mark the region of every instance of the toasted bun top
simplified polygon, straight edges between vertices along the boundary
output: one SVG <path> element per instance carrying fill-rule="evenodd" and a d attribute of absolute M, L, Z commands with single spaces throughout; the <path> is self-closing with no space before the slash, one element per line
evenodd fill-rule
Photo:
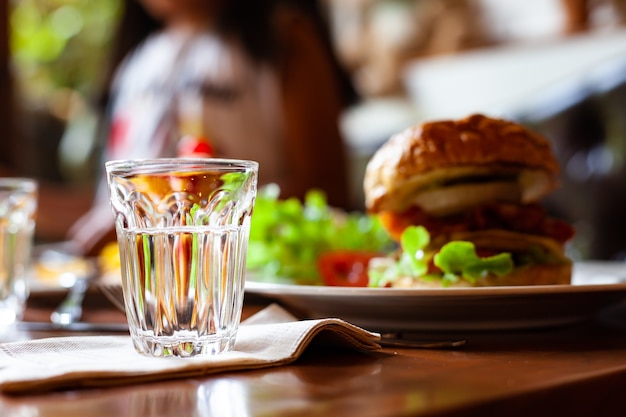
<path fill-rule="evenodd" d="M 402 210 L 408 207 L 416 193 L 435 184 L 477 177 L 514 177 L 519 182 L 525 201 L 537 200 L 556 187 L 559 167 L 547 139 L 514 122 L 476 114 L 460 120 L 448 120 L 431 122 L 409 128 L 393 136 L 373 155 L 366 168 L 364 180 L 365 203 L 369 213 L 385 210 Z"/>

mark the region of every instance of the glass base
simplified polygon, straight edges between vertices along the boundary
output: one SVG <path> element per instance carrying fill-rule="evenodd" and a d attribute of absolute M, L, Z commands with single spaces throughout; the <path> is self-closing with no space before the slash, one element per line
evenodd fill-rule
<path fill-rule="evenodd" d="M 162 336 L 132 335 L 132 339 L 135 350 L 139 353 L 147 356 L 160 357 L 184 357 L 207 356 L 214 355 L 230 351 L 233 349 L 235 342 L 235 333 L 229 335 L 225 334 L 196 337 L 187 337 L 181 334 L 174 336 Z"/>
<path fill-rule="evenodd" d="M 10 299 L 0 303 L 0 326 L 7 326 L 12 325 L 23 317 L 23 307 L 14 299 Z"/>

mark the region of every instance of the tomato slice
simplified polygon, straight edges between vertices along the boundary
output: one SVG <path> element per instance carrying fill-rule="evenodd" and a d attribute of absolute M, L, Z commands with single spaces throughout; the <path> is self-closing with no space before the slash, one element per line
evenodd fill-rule
<path fill-rule="evenodd" d="M 367 272 L 369 262 L 372 258 L 381 256 L 380 254 L 372 252 L 342 250 L 323 253 L 318 259 L 318 269 L 325 285 L 332 286 L 366 287 L 369 280 Z"/>

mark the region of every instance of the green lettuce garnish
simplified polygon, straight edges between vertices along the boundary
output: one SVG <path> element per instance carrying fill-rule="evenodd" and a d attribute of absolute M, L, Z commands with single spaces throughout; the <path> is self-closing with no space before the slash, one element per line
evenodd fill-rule
<path fill-rule="evenodd" d="M 422 226 L 411 226 L 404 231 L 401 237 L 402 251 L 397 261 L 381 267 L 374 266 L 368 271 L 370 280 L 369 287 L 383 287 L 397 279 L 403 277 L 417 278 L 424 281 L 441 280 L 442 286 L 448 286 L 461 280 L 465 280 L 473 284 L 478 279 L 491 273 L 502 277 L 513 270 L 513 261 L 510 253 L 502 253 L 487 257 L 479 257 L 476 252 L 474 244 L 466 241 L 455 241 L 447 243 L 434 256 L 426 250 L 430 242 L 429 232 Z M 429 266 L 431 259 L 441 272 L 429 272 Z"/>
<path fill-rule="evenodd" d="M 487 257 L 479 257 L 476 253 L 475 248 L 473 243 L 464 241 L 457 241 L 448 243 L 441 248 L 440 252 L 434 256 L 434 264 L 444 272 L 443 279 L 454 280 L 461 278 L 466 280 L 473 284 L 478 279 L 484 277 L 490 273 L 500 276 L 508 275 L 513 268 L 513 261 L 510 253 L 502 253 Z"/>
<path fill-rule="evenodd" d="M 254 280 L 315 285 L 322 285 L 322 280 L 317 269 L 317 260 L 323 252 L 341 249 L 379 252 L 383 253 L 393 249 L 393 243 L 384 230 L 376 217 L 358 212 L 350 213 L 341 212 L 329 206 L 323 192 L 316 190 L 309 191 L 302 202 L 295 198 L 279 199 L 280 189 L 273 184 L 264 187 L 258 191 L 251 223 L 247 268 L 254 273 Z"/>

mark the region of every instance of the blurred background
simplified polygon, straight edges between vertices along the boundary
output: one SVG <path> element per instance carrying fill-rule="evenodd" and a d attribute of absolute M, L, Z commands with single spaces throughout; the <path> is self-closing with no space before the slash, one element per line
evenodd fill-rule
<path fill-rule="evenodd" d="M 325 0 L 321 1 L 331 25 L 333 45 L 362 98 L 341 117 L 340 126 L 350 152 L 351 196 L 355 208 L 363 208 L 362 175 L 368 158 L 390 135 L 408 126 L 426 120 L 465 116 L 477 112 L 514 119 L 546 135 L 552 142 L 563 171 L 562 187 L 545 201 L 551 212 L 572 222 L 578 231 L 569 253 L 577 259 L 626 259 L 626 0 Z M 70 222 L 89 207 L 100 162 L 101 143 L 98 138 L 94 101 L 103 84 L 102 68 L 107 59 L 114 30 L 126 0 L 8 0 L 0 4 L 0 165 L 11 172 L 40 179 L 45 185 L 42 198 L 48 209 L 40 214 L 37 237 L 44 242 L 62 238 Z"/>

